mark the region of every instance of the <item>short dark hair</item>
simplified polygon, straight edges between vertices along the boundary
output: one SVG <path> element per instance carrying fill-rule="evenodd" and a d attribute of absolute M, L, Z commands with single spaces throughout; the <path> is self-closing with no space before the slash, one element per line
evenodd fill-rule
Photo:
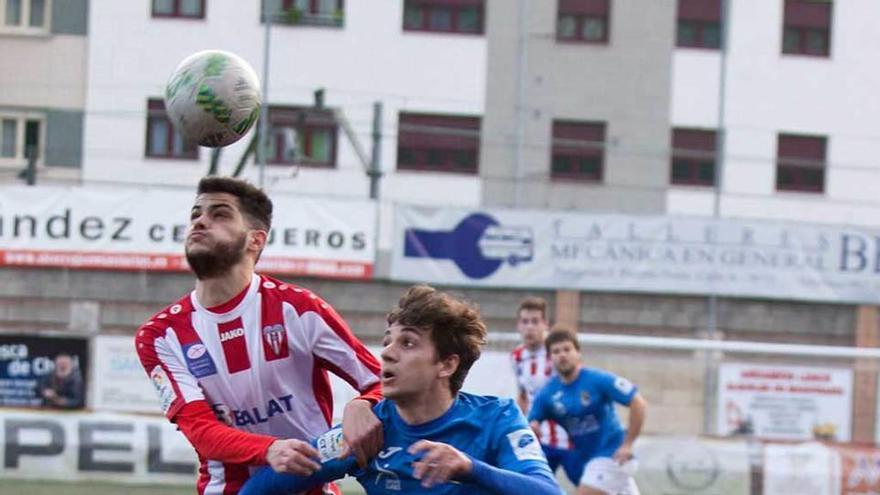
<path fill-rule="evenodd" d="M 577 351 L 581 350 L 576 332 L 567 327 L 556 325 L 551 330 L 545 339 L 545 347 L 548 354 L 549 354 L 552 346 L 559 343 L 566 342 L 571 342 Z"/>
<path fill-rule="evenodd" d="M 459 366 L 450 378 L 450 389 L 454 395 L 460 390 L 471 366 L 480 356 L 482 346 L 486 344 L 487 330 L 485 323 L 481 319 L 477 306 L 464 301 L 426 285 L 417 285 L 409 288 L 399 301 L 397 306 L 387 316 L 387 323 L 391 325 L 396 323 L 421 330 L 430 331 L 430 337 L 435 345 L 438 355 L 441 360 L 453 355 L 459 355 Z"/>
<path fill-rule="evenodd" d="M 520 303 L 517 313 L 517 318 L 523 310 L 536 310 L 541 312 L 542 318 L 547 319 L 547 303 L 545 299 L 534 296 L 525 297 Z"/>
<path fill-rule="evenodd" d="M 197 195 L 208 193 L 227 193 L 236 197 L 242 213 L 252 226 L 268 232 L 271 228 L 273 208 L 272 202 L 263 190 L 244 180 L 225 176 L 208 176 L 201 179 L 198 184 Z"/>

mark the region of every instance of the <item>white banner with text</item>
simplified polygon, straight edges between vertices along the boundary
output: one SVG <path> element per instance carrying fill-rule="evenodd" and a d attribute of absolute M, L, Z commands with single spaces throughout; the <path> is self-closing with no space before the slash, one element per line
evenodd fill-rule
<path fill-rule="evenodd" d="M 183 271 L 188 269 L 183 253 L 186 228 L 195 196 L 194 191 L 154 188 L 36 187 L 0 186 L 0 266 L 54 267 L 129 270 Z M 274 205 L 273 226 L 268 245 L 258 264 L 258 270 L 269 273 L 348 279 L 371 279 L 375 255 L 375 207 L 372 202 L 319 199 L 277 194 L 272 197 Z"/>
<path fill-rule="evenodd" d="M 390 276 L 399 281 L 481 286 L 693 294 L 843 302 L 867 302 L 873 304 L 880 299 L 880 232 L 867 229 L 752 220 L 591 214 L 554 211 L 498 209 L 483 211 L 407 206 L 396 207 Z"/>

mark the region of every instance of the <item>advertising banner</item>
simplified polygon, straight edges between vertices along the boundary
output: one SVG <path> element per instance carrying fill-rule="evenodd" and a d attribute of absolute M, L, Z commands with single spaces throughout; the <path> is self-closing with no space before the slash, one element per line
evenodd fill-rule
<path fill-rule="evenodd" d="M 742 440 L 721 440 L 685 437 L 651 437 L 641 436 L 636 443 L 635 451 L 639 464 L 635 477 L 642 495 L 688 495 L 696 493 L 707 495 L 749 495 L 751 478 L 747 444 Z"/>
<path fill-rule="evenodd" d="M 840 481 L 842 489 L 841 495 L 875 495 L 880 493 L 880 450 L 871 447 L 839 444 L 829 444 L 829 447 L 836 451 L 841 459 L 842 472 Z"/>
<path fill-rule="evenodd" d="M 865 229 L 753 220 L 587 214 L 553 211 L 507 210 L 469 210 L 406 206 L 396 207 L 391 272 L 395 280 L 458 285 L 693 294 L 846 302 L 876 302 L 880 297 L 880 232 Z"/>
<path fill-rule="evenodd" d="M 818 442 L 809 442 L 800 444 L 766 444 L 764 448 L 763 475 L 763 493 L 777 495 L 840 495 L 841 491 L 840 479 L 841 473 L 840 456 L 833 450 Z"/>
<path fill-rule="evenodd" d="M 134 346 L 134 336 L 121 336 L 99 335 L 94 338 L 93 346 L 94 352 L 94 370 L 91 395 L 91 408 L 100 411 L 135 412 L 153 414 L 161 414 L 160 403 L 155 390 L 140 362 Z"/>
<path fill-rule="evenodd" d="M 0 187 L 0 266 L 40 266 L 124 270 L 187 271 L 183 244 L 195 191 L 152 188 L 41 187 Z M 277 194 L 273 196 L 274 209 L 273 228 L 268 245 L 257 266 L 258 270 L 269 273 L 350 279 L 366 279 L 371 278 L 375 256 L 375 207 L 371 202 L 319 199 Z"/>
<path fill-rule="evenodd" d="M 88 341 L 83 338 L 61 338 L 32 336 L 0 335 L 0 407 L 43 407 L 65 409 L 78 409 L 84 407 L 85 395 L 86 371 L 88 367 Z"/>
<path fill-rule="evenodd" d="M 59 413 L 11 411 L 0 410 L 0 477 L 8 485 L 11 479 L 30 479 L 70 481 L 97 480 L 133 483 L 194 485 L 196 477 L 197 455 L 181 432 L 163 417 L 149 417 L 99 413 Z"/>
<path fill-rule="evenodd" d="M 767 439 L 804 440 L 816 439 L 842 441 L 849 441 L 851 437 L 852 393 L 853 376 L 851 369 L 724 363 L 719 367 L 718 414 L 717 430 L 720 435 L 743 434 L 751 433 L 758 437 Z"/>

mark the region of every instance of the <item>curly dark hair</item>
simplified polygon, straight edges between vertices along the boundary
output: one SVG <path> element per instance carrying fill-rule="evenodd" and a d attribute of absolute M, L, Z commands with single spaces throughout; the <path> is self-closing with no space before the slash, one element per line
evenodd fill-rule
<path fill-rule="evenodd" d="M 459 366 L 450 378 L 450 389 L 454 395 L 460 390 L 472 365 L 480 356 L 482 347 L 487 342 L 487 327 L 481 319 L 477 306 L 425 285 L 417 285 L 409 288 L 399 301 L 397 306 L 387 316 L 387 324 L 398 324 L 429 332 L 430 337 L 436 348 L 439 359 L 445 359 L 452 355 L 459 356 Z"/>

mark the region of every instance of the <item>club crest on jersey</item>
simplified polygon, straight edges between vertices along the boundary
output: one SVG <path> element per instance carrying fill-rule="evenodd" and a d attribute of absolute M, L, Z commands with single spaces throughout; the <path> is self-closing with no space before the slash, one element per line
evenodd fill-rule
<path fill-rule="evenodd" d="M 192 375 L 197 378 L 200 378 L 218 373 L 216 367 L 205 345 L 200 342 L 196 342 L 182 346 L 185 360 L 187 367 Z"/>
<path fill-rule="evenodd" d="M 590 405 L 591 401 L 591 397 L 588 391 L 581 391 L 580 395 L 580 399 L 582 406 L 586 407 Z"/>
<path fill-rule="evenodd" d="M 270 361 L 285 358 L 289 355 L 287 336 L 284 326 L 280 324 L 267 325 L 262 328 L 263 345 L 265 360 Z"/>

